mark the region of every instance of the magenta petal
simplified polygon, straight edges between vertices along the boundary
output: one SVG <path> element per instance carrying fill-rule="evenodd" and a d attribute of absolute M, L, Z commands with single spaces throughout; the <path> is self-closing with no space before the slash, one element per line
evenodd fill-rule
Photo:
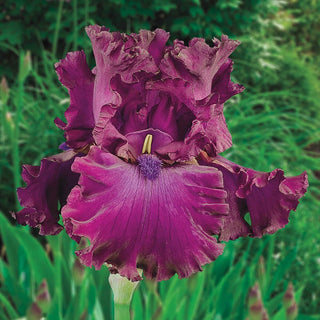
<path fill-rule="evenodd" d="M 140 30 L 138 35 L 134 35 L 136 34 L 131 34 L 135 39 L 141 47 L 148 51 L 151 55 L 156 63 L 158 65 L 162 57 L 166 42 L 168 41 L 170 34 L 164 30 L 160 29 L 156 29 L 155 31 L 144 30 Z"/>
<path fill-rule="evenodd" d="M 166 154 L 171 160 L 180 162 L 183 161 L 187 161 L 198 156 L 201 150 L 205 150 L 210 155 L 216 155 L 216 153 L 221 152 L 227 147 L 230 147 L 232 143 L 230 134 L 225 124 L 223 113 L 221 115 L 214 117 L 208 121 L 208 124 L 198 120 L 194 120 L 190 129 L 184 140 L 185 141 L 174 141 L 170 144 L 157 149 L 157 153 L 162 156 Z"/>
<path fill-rule="evenodd" d="M 75 154 L 72 150 L 46 158 L 41 161 L 41 166 L 36 166 L 24 165 L 23 168 L 22 176 L 27 185 L 26 187 L 17 190 L 19 200 L 21 205 L 26 208 L 12 215 L 16 218 L 18 223 L 25 225 L 29 225 L 32 227 L 38 227 L 41 235 L 53 235 L 59 233 L 63 228 L 58 224 L 59 218 L 59 203 L 61 207 L 65 204 L 70 191 L 77 183 L 79 175 L 71 171 L 71 165 L 74 160 Z"/>
<path fill-rule="evenodd" d="M 206 124 L 205 129 L 205 134 L 211 142 L 205 146 L 205 150 L 210 156 L 214 156 L 226 150 L 232 146 L 232 138 L 227 126 L 223 113 L 215 115 L 210 118 Z"/>
<path fill-rule="evenodd" d="M 122 81 L 120 75 L 116 75 L 111 81 L 111 89 L 118 93 L 121 98 L 121 102 L 117 107 L 117 112 L 114 116 L 113 121 L 117 130 L 123 134 L 148 128 L 147 115 L 148 112 L 146 106 L 146 91 L 144 87 L 144 76 L 147 77 L 144 73 L 140 78 L 140 82 L 128 84 Z"/>
<path fill-rule="evenodd" d="M 198 109 L 196 107 L 196 101 L 193 95 L 192 87 L 190 83 L 182 79 L 176 78 L 165 78 L 160 80 L 151 80 L 146 83 L 146 89 L 151 90 L 156 90 L 159 92 L 164 92 L 176 97 L 179 101 L 183 103 L 197 116 Z"/>
<path fill-rule="evenodd" d="M 98 120 L 100 112 L 102 106 L 108 104 L 119 105 L 120 100 L 118 94 L 111 89 L 110 81 L 115 75 L 120 74 L 122 82 L 132 83 L 137 81 L 136 74 L 140 72 L 153 73 L 159 72 L 152 55 L 148 51 L 139 45 L 134 36 L 127 35 L 116 32 L 109 32 L 106 28 L 95 25 L 86 28 L 87 33 L 92 43 L 94 53 L 96 62 L 96 75 L 94 89 L 93 111 L 96 122 Z"/>
<path fill-rule="evenodd" d="M 86 61 L 86 57 L 83 51 L 69 52 L 66 57 L 66 58 L 55 64 L 56 71 L 59 77 L 60 82 L 69 90 L 70 98 L 70 105 L 65 114 L 67 124 L 59 119 L 55 120 L 56 125 L 60 128 L 65 131 L 65 137 L 68 146 L 74 148 L 81 148 L 93 142 L 92 131 L 95 124 L 94 121 L 92 108 L 93 100 L 93 92 L 94 76 L 88 66 Z"/>
<path fill-rule="evenodd" d="M 217 92 L 223 99 L 222 103 L 229 97 L 242 91 L 244 87 L 230 83 L 230 76 L 232 62 L 228 57 L 236 48 L 240 42 L 231 40 L 226 36 L 222 36 L 221 41 L 214 39 L 215 47 L 211 47 L 205 43 L 205 39 L 195 38 L 189 42 L 189 46 L 185 46 L 181 41 L 175 41 L 172 47 L 168 48 L 160 65 L 160 70 L 165 74 L 173 78 L 180 78 L 189 82 L 192 87 L 195 100 L 202 100 L 214 92 Z"/>
<path fill-rule="evenodd" d="M 113 153 L 111 154 L 116 154 L 124 158 L 128 158 L 128 145 L 126 137 L 120 133 L 114 124 L 113 117 L 117 111 L 117 106 L 111 105 L 104 105 L 101 109 L 100 116 L 94 129 L 93 133 L 94 139 L 96 144 L 100 146 L 106 151 Z"/>
<path fill-rule="evenodd" d="M 229 203 L 230 211 L 225 220 L 225 225 L 221 233 L 220 240 L 224 240 L 235 239 L 241 236 L 251 235 L 255 237 L 260 237 L 266 234 L 271 234 L 284 227 L 288 222 L 289 214 L 291 210 L 295 210 L 299 202 L 298 200 L 303 196 L 307 189 L 308 183 L 306 171 L 299 176 L 286 178 L 282 170 L 276 169 L 269 173 L 255 171 L 251 169 L 242 167 L 219 156 L 212 159 L 211 165 L 219 170 L 223 173 L 224 183 L 224 187 L 228 194 L 227 202 Z M 247 223 L 243 217 L 248 211 L 250 215 L 251 224 Z M 205 161 L 204 165 L 209 164 Z"/>
<path fill-rule="evenodd" d="M 163 146 L 157 149 L 157 153 L 162 156 L 167 155 L 170 160 L 180 162 L 187 161 L 198 156 L 201 150 L 210 142 L 206 136 L 205 131 L 201 122 L 195 119 L 192 124 L 191 128 L 188 134 L 183 141 L 174 141 L 168 145 Z"/>
<path fill-rule="evenodd" d="M 180 136 L 184 137 L 185 133 L 179 134 L 178 121 L 178 111 L 170 97 L 165 94 L 159 94 L 159 104 L 154 104 L 148 118 L 149 125 L 151 128 L 158 129 L 162 131 L 167 133 L 175 140 L 179 139 L 179 135 Z"/>
<path fill-rule="evenodd" d="M 187 277 L 197 271 L 201 270 L 201 266 L 213 260 L 223 252 L 223 245 L 210 235 L 219 233 L 228 207 L 225 203 L 226 193 L 223 189 L 222 174 L 214 168 L 191 165 L 163 167 L 156 179 L 150 180 L 144 176 L 137 165 L 127 163 L 109 153 L 105 153 L 98 147 L 92 147 L 87 157 L 76 159 L 72 167 L 75 172 L 81 173 L 79 184 L 70 193 L 67 204 L 62 211 L 63 220 L 70 226 L 69 231 L 70 236 L 87 237 L 90 241 L 90 246 L 77 252 L 82 264 L 99 268 L 105 262 L 112 264 L 121 275 L 133 280 L 140 280 L 137 267 L 144 269 L 145 277 L 161 281 L 169 278 L 177 272 L 180 277 Z"/>

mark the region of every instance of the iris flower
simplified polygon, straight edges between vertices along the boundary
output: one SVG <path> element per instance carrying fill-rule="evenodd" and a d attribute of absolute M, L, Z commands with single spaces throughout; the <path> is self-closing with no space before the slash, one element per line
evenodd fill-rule
<path fill-rule="evenodd" d="M 188 277 L 222 254 L 224 246 L 222 242 L 246 236 L 257 237 L 273 233 L 287 224 L 290 211 L 295 210 L 308 185 L 306 173 L 287 179 L 280 168 L 268 173 L 243 167 L 218 155 L 233 144 L 223 113 L 224 102 L 245 88 L 229 80 L 233 62 L 229 56 L 240 43 L 225 36 L 213 40 L 213 47 L 200 38 L 193 38 L 188 45 L 176 39 L 172 45 L 165 46 L 170 34 L 160 29 L 153 31 L 142 30 L 137 34 L 126 35 L 95 25 L 85 29 L 92 43 L 96 66 L 93 70 L 89 68 L 83 51 L 72 52 L 55 65 L 60 82 L 70 91 L 70 105 L 65 113 L 66 123 L 59 119 L 55 120 L 56 125 L 63 130 L 66 141 L 62 146 L 65 152 L 42 159 L 40 167 L 24 165 L 22 176 L 28 186 L 18 189 L 18 196 L 23 209 L 14 215 L 20 224 L 38 227 L 41 235 L 60 233 L 63 228 L 59 222 L 61 214 L 64 227 L 69 236 L 78 242 L 83 238 L 90 240 L 90 245 L 76 252 L 82 264 L 99 269 L 105 262 L 111 265 L 113 271 L 133 281 L 142 279 L 136 268 L 143 268 L 145 277 L 161 281 L 177 273 L 180 278 Z M 248 212 L 250 216 L 250 224 L 245 217 Z"/>

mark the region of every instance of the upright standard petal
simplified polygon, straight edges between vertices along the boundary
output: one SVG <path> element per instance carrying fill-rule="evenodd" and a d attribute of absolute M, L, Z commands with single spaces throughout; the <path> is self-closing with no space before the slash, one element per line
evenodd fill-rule
<path fill-rule="evenodd" d="M 158 73 L 158 68 L 151 54 L 137 43 L 133 36 L 122 34 L 118 32 L 109 32 L 106 28 L 95 25 L 86 28 L 87 33 L 92 43 L 94 53 L 96 62 L 96 75 L 94 89 L 93 111 L 95 120 L 98 120 L 102 106 L 108 104 L 119 105 L 120 101 L 117 93 L 113 91 L 110 84 L 111 80 L 115 75 L 119 74 L 124 82 L 129 83 L 133 83 L 137 81 L 136 74 L 142 71 L 148 73 Z"/>
<path fill-rule="evenodd" d="M 232 62 L 228 57 L 240 43 L 239 41 L 230 40 L 225 34 L 221 39 L 221 43 L 218 39 L 214 39 L 215 47 L 211 47 L 205 43 L 205 40 L 201 38 L 194 38 L 189 42 L 189 46 L 185 46 L 181 41 L 175 40 L 173 46 L 168 48 L 160 65 L 160 70 L 165 74 L 172 78 L 180 78 L 189 82 L 192 87 L 195 100 L 201 100 L 207 97 L 213 93 L 217 93 L 220 97 L 220 103 L 222 103 L 232 96 L 242 91 L 243 87 L 240 85 L 232 83 L 230 79 L 230 73 L 232 69 Z"/>
<path fill-rule="evenodd" d="M 224 187 L 228 194 L 227 201 L 230 209 L 219 239 L 223 241 L 249 235 L 256 237 L 261 237 L 265 234 L 271 234 L 284 227 L 288 222 L 290 210 L 295 210 L 299 202 L 298 200 L 305 194 L 308 186 L 308 181 L 306 171 L 298 176 L 286 178 L 282 170 L 276 169 L 271 172 L 259 172 L 252 169 L 242 167 L 220 156 L 213 158 L 204 158 L 203 165 L 209 165 L 215 167 L 223 173 Z M 250 214 L 250 223 L 245 220 L 246 212 Z"/>
<path fill-rule="evenodd" d="M 121 275 L 133 280 L 141 279 L 136 268 L 142 268 L 146 277 L 160 281 L 167 279 L 176 273 L 181 277 L 187 277 L 197 271 L 201 270 L 201 266 L 215 259 L 223 250 L 223 244 L 218 243 L 212 235 L 219 234 L 223 219 L 229 208 L 225 203 L 226 193 L 223 189 L 222 176 L 218 169 L 193 165 L 159 166 L 159 160 L 154 162 L 151 155 L 142 155 L 151 158 L 140 160 L 140 165 L 127 163 L 109 153 L 105 153 L 98 147 L 93 146 L 87 156 L 74 162 L 72 169 L 81 174 L 79 185 L 72 190 L 62 211 L 63 220 L 69 227 L 67 231 L 71 237 L 87 237 L 90 241 L 90 246 L 77 252 L 82 264 L 99 268 L 106 262 L 112 265 Z"/>
<path fill-rule="evenodd" d="M 93 94 L 94 76 L 87 64 L 85 55 L 83 51 L 67 53 L 66 58 L 55 64 L 56 71 L 59 77 L 60 82 L 69 90 L 70 98 L 70 105 L 65 114 L 67 124 L 58 118 L 55 121 L 56 125 L 60 128 L 65 131 L 65 136 L 67 145 L 72 148 L 77 149 L 85 147 L 93 142 L 92 131 L 95 125 L 93 114 Z"/>
<path fill-rule="evenodd" d="M 207 139 L 207 145 L 205 149 L 210 156 L 215 156 L 232 146 L 231 135 L 227 127 L 223 114 L 223 103 L 232 96 L 239 93 L 244 90 L 244 87 L 231 81 L 230 76 L 233 63 L 229 56 L 239 44 L 239 42 L 231 40 L 226 36 L 222 36 L 221 41 L 214 39 L 215 47 L 211 47 L 205 43 L 204 39 L 194 38 L 189 42 L 189 46 L 185 46 L 181 41 L 175 41 L 172 47 L 168 47 L 160 64 L 160 69 L 163 73 L 160 80 L 152 81 L 147 82 L 146 88 L 167 92 L 176 97 L 179 101 L 187 106 L 193 113 L 198 121 L 200 121 L 203 128 L 203 134 Z"/>
<path fill-rule="evenodd" d="M 24 208 L 20 211 L 12 214 L 19 224 L 26 225 L 33 227 L 38 227 L 40 230 L 39 234 L 44 235 L 53 235 L 59 233 L 63 228 L 59 223 L 59 206 L 62 207 L 65 203 L 70 191 L 77 183 L 79 176 L 80 175 L 71 171 L 71 166 L 75 157 L 75 153 L 71 150 L 41 160 L 41 166 L 36 166 L 24 165 L 23 168 L 22 176 L 27 185 L 25 188 L 19 188 L 17 192 L 20 203 Z"/>

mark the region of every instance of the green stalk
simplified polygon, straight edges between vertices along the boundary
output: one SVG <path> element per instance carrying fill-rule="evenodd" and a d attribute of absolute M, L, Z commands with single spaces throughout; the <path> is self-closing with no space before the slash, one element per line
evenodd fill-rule
<path fill-rule="evenodd" d="M 52 53 L 53 57 L 56 57 L 57 47 L 59 34 L 61 21 L 62 16 L 62 12 L 64 0 L 60 0 L 59 3 L 57 18 L 56 23 L 55 31 L 54 35 L 53 46 Z"/>
<path fill-rule="evenodd" d="M 57 298 L 56 301 L 56 312 L 59 319 L 62 319 L 63 296 L 62 287 L 62 271 L 63 267 L 62 260 L 63 259 L 62 252 L 62 237 L 61 232 L 59 235 L 52 238 L 54 240 L 50 243 L 53 244 L 54 242 L 54 247 L 52 247 L 52 249 L 54 254 L 54 258 L 55 280 L 55 291 L 54 293 Z"/>
<path fill-rule="evenodd" d="M 113 292 L 114 304 L 114 320 L 130 320 L 130 305 L 132 298 L 134 292 L 139 283 L 139 281 L 132 282 L 126 278 L 121 276 L 118 274 L 110 274 L 109 278 L 109 282 Z"/>
<path fill-rule="evenodd" d="M 12 124 L 11 139 L 12 152 L 13 170 L 13 175 L 14 185 L 15 191 L 20 185 L 21 180 L 20 173 L 20 163 L 19 144 L 20 130 L 21 114 L 23 105 L 24 89 L 24 83 L 27 76 L 31 68 L 31 63 L 30 52 L 25 54 L 20 54 L 19 59 L 19 72 L 18 81 L 17 104 L 16 109 L 15 120 Z M 16 196 L 16 208 L 18 211 L 21 207 L 18 198 Z"/>
<path fill-rule="evenodd" d="M 124 304 L 119 304 L 115 303 L 114 306 L 114 320 L 130 320 L 130 305 Z"/>
<path fill-rule="evenodd" d="M 1 134 L 1 141 L 4 145 L 5 144 L 6 136 L 7 134 L 10 138 L 10 128 L 7 122 L 7 102 L 9 98 L 9 93 L 10 91 L 6 80 L 3 76 L 0 85 L 0 101 L 1 119 L 2 123 Z"/>
<path fill-rule="evenodd" d="M 78 21 L 77 12 L 77 0 L 73 0 L 73 36 L 74 40 L 73 45 L 73 51 L 76 51 L 77 49 L 77 19 Z"/>
<path fill-rule="evenodd" d="M 274 259 L 273 257 L 275 245 L 275 239 L 274 235 L 271 235 L 269 240 L 267 257 L 266 266 L 266 270 L 267 278 L 266 282 L 269 284 L 272 278 L 273 264 Z M 271 294 L 269 291 L 268 294 Z"/>
<path fill-rule="evenodd" d="M 85 0 L 85 25 L 87 26 L 89 23 L 89 0 Z"/>

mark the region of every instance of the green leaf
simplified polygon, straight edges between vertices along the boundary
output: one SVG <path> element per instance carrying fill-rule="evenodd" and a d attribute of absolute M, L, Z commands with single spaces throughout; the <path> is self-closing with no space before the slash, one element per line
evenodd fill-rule
<path fill-rule="evenodd" d="M 142 299 L 139 288 L 137 289 L 133 296 L 132 303 L 133 316 L 133 320 L 140 320 L 144 319 L 144 310 L 143 306 Z"/>
<path fill-rule="evenodd" d="M 282 260 L 273 275 L 266 296 L 267 299 L 269 299 L 279 280 L 283 279 L 283 278 L 285 274 L 289 269 L 294 261 L 295 261 L 297 253 L 297 249 L 296 247 L 292 249 L 291 249 L 284 259 Z"/>
<path fill-rule="evenodd" d="M 282 320 L 286 319 L 286 310 L 283 306 L 273 317 L 272 320 Z"/>
<path fill-rule="evenodd" d="M 195 316 L 200 302 L 204 287 L 206 275 L 205 272 L 201 272 L 194 276 L 196 281 L 197 282 L 192 295 L 188 302 L 188 320 L 197 319 Z"/>
<path fill-rule="evenodd" d="M 18 228 L 14 228 L 15 234 L 19 241 L 20 246 L 25 250 L 32 275 L 38 285 L 43 279 L 47 279 L 49 289 L 52 296 L 54 291 L 55 285 L 55 273 L 52 265 L 44 249 L 37 240 L 32 237 L 25 229 Z"/>
<path fill-rule="evenodd" d="M 9 222 L 4 215 L 0 212 L 0 232 L 2 239 L 3 242 L 5 246 L 9 264 L 10 266 L 10 272 L 11 270 L 13 276 L 17 279 L 19 278 L 19 260 L 17 256 L 17 255 L 19 251 L 19 243 L 17 240 L 14 230 Z"/>
<path fill-rule="evenodd" d="M 17 319 L 19 316 L 12 306 L 8 299 L 0 292 L 0 303 L 7 312 L 11 320 L 12 319 Z"/>

